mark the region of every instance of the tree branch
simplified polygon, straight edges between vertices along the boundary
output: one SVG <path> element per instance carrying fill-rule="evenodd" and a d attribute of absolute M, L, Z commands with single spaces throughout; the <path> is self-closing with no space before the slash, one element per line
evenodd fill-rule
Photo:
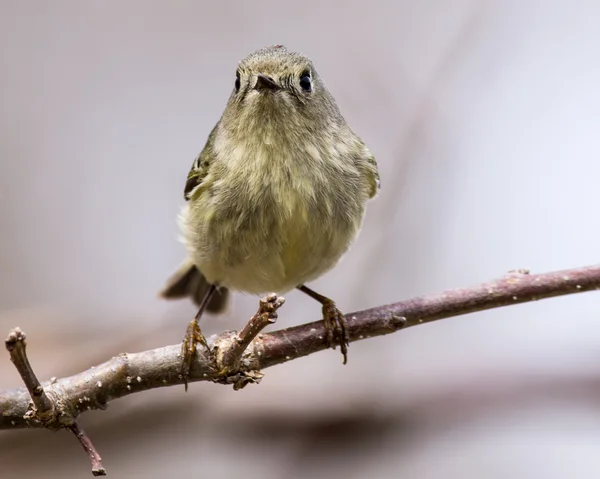
<path fill-rule="evenodd" d="M 71 428 L 80 413 L 93 409 L 104 409 L 109 401 L 135 393 L 155 388 L 183 384 L 180 374 L 181 360 L 179 344 L 132 354 L 121 354 L 100 365 L 72 376 L 44 383 L 42 392 L 32 405 L 30 397 L 35 397 L 37 386 L 22 375 L 27 388 L 0 391 L 0 430 L 27 427 Z M 552 297 L 600 289 L 600 265 L 542 274 L 531 275 L 525 270 L 511 271 L 501 279 L 467 288 L 451 290 L 439 294 L 415 298 L 346 315 L 350 342 L 392 333 L 413 326 L 449 317 Z M 191 369 L 189 381 L 210 381 L 223 384 L 232 384 L 238 389 L 249 382 L 258 382 L 262 376 L 260 370 L 326 349 L 326 333 L 322 320 L 269 333 L 257 334 L 276 317 L 275 311 L 282 303 L 282 298 L 271 296 L 262 301 L 257 313 L 239 335 L 234 332 L 225 332 L 213 338 L 210 353 L 204 348 L 199 349 Z M 22 334 L 15 329 L 11 334 Z"/>
<path fill-rule="evenodd" d="M 101 457 L 95 448 L 91 440 L 76 420 L 72 425 L 67 427 L 77 438 L 88 456 L 92 465 L 92 474 L 95 476 L 106 476 L 106 471 L 102 465 Z"/>
<path fill-rule="evenodd" d="M 45 418 L 51 419 L 53 414 L 54 406 L 52 401 L 47 395 L 36 376 L 29 362 L 26 352 L 26 334 L 18 327 L 10 332 L 5 342 L 5 346 L 10 355 L 10 358 L 20 375 L 27 389 L 32 400 L 38 417 L 43 422 Z"/>
<path fill-rule="evenodd" d="M 229 376 L 239 370 L 243 355 L 251 343 L 266 326 L 275 323 L 277 316 L 277 309 L 283 305 L 286 300 L 273 294 L 259 300 L 259 308 L 257 312 L 235 338 L 229 347 L 223 351 L 223 357 L 218 359 L 222 363 L 223 368 L 218 375 L 225 376 Z M 234 389 L 240 389 L 248 383 L 246 382 L 234 384 Z"/>
<path fill-rule="evenodd" d="M 15 328 L 8 336 L 5 342 L 5 346 L 9 353 L 11 359 L 25 384 L 32 401 L 26 414 L 39 420 L 42 425 L 50 429 L 56 429 L 62 426 L 71 431 L 79 440 L 89 458 L 92 465 L 92 472 L 94 476 L 105 476 L 106 472 L 102 465 L 101 458 L 90 439 L 75 419 L 71 418 L 61 424 L 55 420 L 55 405 L 38 380 L 31 366 L 26 353 L 26 336 L 19 328 Z"/>

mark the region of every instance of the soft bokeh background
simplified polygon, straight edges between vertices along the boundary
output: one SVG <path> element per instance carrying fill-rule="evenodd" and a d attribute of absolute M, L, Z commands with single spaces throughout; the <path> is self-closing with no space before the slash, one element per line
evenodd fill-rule
<path fill-rule="evenodd" d="M 0 333 L 18 324 L 28 333 L 31 360 L 41 378 L 72 374 L 122 351 L 135 351 L 178 342 L 193 311 L 192 304 L 160 302 L 155 293 L 183 256 L 176 225 L 184 176 L 223 108 L 233 84 L 236 61 L 266 44 L 283 43 L 312 57 L 350 124 L 366 140 L 380 162 L 382 194 L 369 208 L 362 235 L 340 266 L 313 285 L 350 311 L 495 278 L 516 267 L 538 272 L 596 263 L 600 254 L 600 160 L 600 3 L 592 1 L 474 0 L 291 2 L 112 1 L 0 1 Z M 268 370 L 262 383 L 239 392 L 210 383 L 153 391 L 113 402 L 107 411 L 84 415 L 83 424 L 95 441 L 112 478 L 212 477 L 285 478 L 331 477 L 526 478 L 600 477 L 600 296 L 591 293 L 451 319 L 351 345 L 349 365 L 341 367 L 339 353 L 328 351 Z M 0 433 L 1 477 L 90 478 L 89 463 L 71 434 L 26 430 Z M 278 326 L 318 319 L 320 307 L 298 293 L 289 293 Z M 230 315 L 204 321 L 208 333 L 239 327 L 255 308 L 257 299 L 237 296 Z M 7 355 L 0 365 L 0 388 L 21 386 Z"/>

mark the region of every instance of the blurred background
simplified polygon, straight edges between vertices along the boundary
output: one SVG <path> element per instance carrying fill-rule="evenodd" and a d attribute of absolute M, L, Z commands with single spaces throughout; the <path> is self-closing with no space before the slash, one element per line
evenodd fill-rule
<path fill-rule="evenodd" d="M 600 201 L 600 3 L 592 1 L 468 0 L 295 2 L 106 1 L 102 2 L 0 0 L 0 334 L 17 325 L 27 331 L 31 363 L 41 378 L 73 374 L 123 351 L 132 352 L 179 342 L 195 310 L 189 302 L 161 302 L 155 295 L 184 256 L 175 219 L 181 206 L 184 177 L 222 111 L 233 84 L 237 61 L 257 48 L 278 42 L 311 56 L 350 123 L 379 160 L 383 191 L 369 207 L 361 237 L 337 268 L 312 285 L 347 312 L 496 278 L 517 267 L 539 272 L 598 263 L 600 223 L 595 207 Z M 188 473 L 190 477 L 303 478 L 531 478 L 600 477 L 600 295 L 590 293 L 449 319 L 351 345 L 348 366 L 342 367 L 339 352 L 327 351 L 268 370 L 261 384 L 240 391 L 205 383 L 147 392 L 110 403 L 109 410 L 83 415 L 82 422 L 101 453 L 111 478 L 159 478 Z M 39 430 L 0 432 L 1 477 L 91 478 L 89 462 L 72 435 Z M 238 295 L 227 316 L 204 318 L 203 329 L 209 334 L 240 327 L 256 309 L 256 298 Z M 282 327 L 320 318 L 320 306 L 299 293 L 290 292 L 276 327 Z M 20 387 L 21 381 L 6 355 L 0 363 L 0 388 Z"/>

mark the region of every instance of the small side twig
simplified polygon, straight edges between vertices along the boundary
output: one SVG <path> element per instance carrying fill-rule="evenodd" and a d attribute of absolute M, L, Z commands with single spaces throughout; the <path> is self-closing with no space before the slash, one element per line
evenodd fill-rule
<path fill-rule="evenodd" d="M 270 294 L 259 300 L 259 309 L 238 334 L 235 341 L 224 351 L 221 359 L 222 369 L 221 374 L 225 375 L 238 370 L 243 354 L 251 343 L 265 327 L 276 322 L 277 316 L 277 310 L 284 304 L 285 299 L 274 294 Z"/>
<path fill-rule="evenodd" d="M 72 431 L 79 441 L 89 458 L 92 465 L 92 474 L 95 476 L 106 476 L 106 470 L 102 465 L 102 461 L 101 457 L 95 448 L 91 440 L 76 420 L 68 429 Z"/>
<path fill-rule="evenodd" d="M 31 366 L 26 353 L 26 334 L 19 328 L 14 328 L 9 334 L 5 341 L 5 345 L 11 359 L 22 379 L 32 399 L 35 409 L 35 413 L 43 423 L 45 418 L 51 418 L 53 415 L 54 407 L 53 403 L 46 394 Z"/>
<path fill-rule="evenodd" d="M 14 328 L 9 334 L 5 341 L 5 346 L 10 355 L 11 360 L 19 373 L 29 393 L 34 407 L 27 411 L 27 417 L 38 420 L 46 427 L 50 429 L 57 429 L 64 427 L 74 433 L 86 452 L 92 464 L 92 475 L 97 476 L 106 476 L 106 471 L 102 465 L 100 456 L 90 439 L 75 419 L 65 415 L 62 422 L 57 420 L 58 415 L 55 411 L 54 403 L 45 391 L 34 372 L 26 354 L 26 334 L 19 328 Z"/>

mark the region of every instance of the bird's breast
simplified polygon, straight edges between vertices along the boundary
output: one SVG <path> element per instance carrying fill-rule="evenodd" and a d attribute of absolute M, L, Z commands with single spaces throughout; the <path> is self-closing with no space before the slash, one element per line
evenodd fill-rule
<path fill-rule="evenodd" d="M 364 205 L 360 192 L 352 181 L 346 182 L 331 168 L 323 167 L 311 158 L 279 148 L 264 148 L 234 152 L 214 170 L 211 186 L 201 193 L 190 206 L 192 221 L 188 221 L 187 244 L 191 244 L 195 261 L 208 280 L 236 289 L 254 293 L 273 291 L 282 292 L 314 279 L 332 267 L 346 250 L 356 234 L 361 223 Z"/>

